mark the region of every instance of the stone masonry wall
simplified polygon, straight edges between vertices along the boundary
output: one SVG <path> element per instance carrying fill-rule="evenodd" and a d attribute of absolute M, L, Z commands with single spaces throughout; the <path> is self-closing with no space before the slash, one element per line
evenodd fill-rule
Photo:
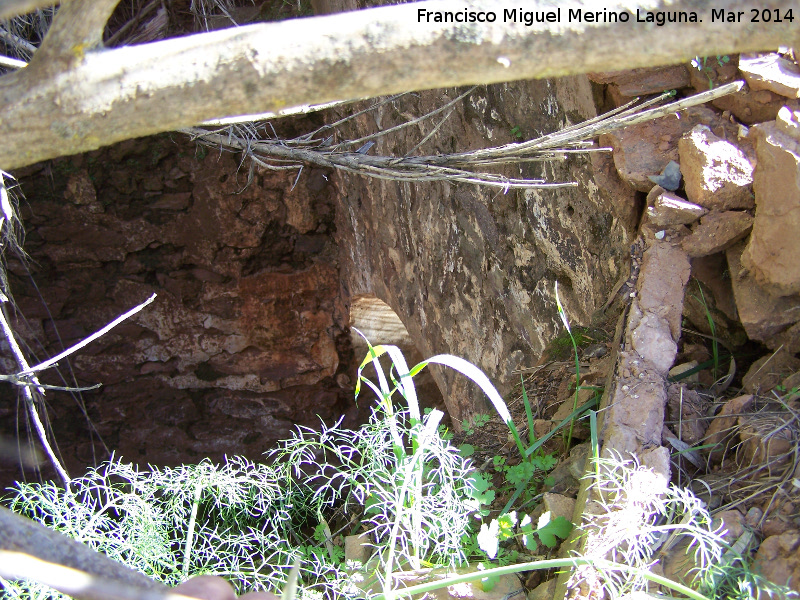
<path fill-rule="evenodd" d="M 239 169 L 238 156 L 199 148 L 179 134 L 126 142 L 107 149 L 34 167 L 19 175 L 28 201 L 20 208 L 27 231 L 28 270 L 14 259 L 9 264 L 11 285 L 26 322 L 18 318 L 14 325 L 39 356 L 51 356 L 80 340 L 156 292 L 156 302 L 71 358 L 71 372 L 64 361 L 60 373 L 73 385 L 103 384 L 102 388 L 82 394 L 89 416 L 108 449 L 139 463 L 167 464 L 237 453 L 255 458 L 299 424 L 318 426 L 318 417 L 337 418 L 352 406 L 352 391 L 340 388 L 334 377 L 350 363 L 347 309 L 341 299 L 336 254 L 330 239 L 334 223 L 333 189 L 321 171 L 307 169 L 293 190 L 295 172 L 256 171 L 249 186 L 247 168 Z M 48 392 L 50 420 L 68 467 L 81 469 L 107 454 L 74 401 L 62 392 Z M 0 396 L 0 423 L 9 435 L 16 426 L 16 398 L 5 385 Z M 64 385 L 52 370 L 41 377 L 45 383 Z M 16 371 L 5 357 L 2 372 Z"/>

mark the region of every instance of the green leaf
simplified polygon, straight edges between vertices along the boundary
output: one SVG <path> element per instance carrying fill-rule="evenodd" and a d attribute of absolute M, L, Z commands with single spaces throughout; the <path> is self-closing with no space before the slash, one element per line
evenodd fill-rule
<path fill-rule="evenodd" d="M 558 542 L 558 538 L 565 539 L 569 534 L 572 529 L 572 524 L 562 516 L 551 519 L 551 514 L 548 510 L 539 518 L 538 525 L 537 534 L 542 543 L 549 548 L 554 548 Z"/>
<path fill-rule="evenodd" d="M 532 464 L 539 470 L 544 471 L 548 471 L 555 467 L 558 463 L 558 459 L 554 455 L 550 454 L 545 454 L 530 458 Z"/>
<path fill-rule="evenodd" d="M 467 443 L 460 445 L 458 449 L 459 453 L 462 457 L 467 458 L 473 455 L 475 451 L 475 447 Z"/>
<path fill-rule="evenodd" d="M 481 505 L 489 505 L 495 500 L 495 491 L 489 488 L 491 484 L 483 474 L 479 473 L 473 473 L 468 480 L 468 485 L 466 491 L 467 496 L 476 502 L 471 508 L 474 510 L 479 510 Z"/>
<path fill-rule="evenodd" d="M 516 487 L 524 484 L 532 478 L 535 471 L 534 465 L 526 461 L 509 468 L 506 474 L 507 481 Z"/>

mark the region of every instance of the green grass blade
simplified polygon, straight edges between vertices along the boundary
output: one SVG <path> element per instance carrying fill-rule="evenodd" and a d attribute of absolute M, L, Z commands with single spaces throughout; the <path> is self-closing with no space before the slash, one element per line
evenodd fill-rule
<path fill-rule="evenodd" d="M 534 444 L 536 440 L 534 428 L 534 422 L 531 407 L 525 386 L 524 377 L 520 374 L 521 381 L 523 402 L 524 404 L 528 426 L 528 436 L 530 444 Z"/>

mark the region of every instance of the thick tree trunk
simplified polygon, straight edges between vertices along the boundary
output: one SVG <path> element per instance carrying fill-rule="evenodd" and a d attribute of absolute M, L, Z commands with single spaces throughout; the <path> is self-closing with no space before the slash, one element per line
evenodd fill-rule
<path fill-rule="evenodd" d="M 795 5 L 795 19 L 800 19 L 794 0 L 770 0 L 758 5 L 773 18 L 752 23 L 751 3 L 740 1 L 721 2 L 715 6 L 740 17 L 738 24 L 712 18 L 712 9 L 705 0 L 661 1 L 658 8 L 672 16 L 682 11 L 702 22 L 658 24 L 638 21 L 650 15 L 631 1 L 610 2 L 595 16 L 601 23 L 580 22 L 569 12 L 585 5 L 545 5 L 539 2 L 521 2 L 526 11 L 560 11 L 558 23 L 503 22 L 513 3 L 497 0 L 453 2 L 435 0 L 313 18 L 254 25 L 118 49 L 86 51 L 86 41 L 93 37 L 82 29 L 72 44 L 60 37 L 54 47 L 71 54 L 69 58 L 47 57 L 67 68 L 57 71 L 46 67 L 44 61 L 0 78 L 0 168 L 8 170 L 49 158 L 86 151 L 126 139 L 167 131 L 220 117 L 279 110 L 300 105 L 389 94 L 406 91 L 679 63 L 692 58 L 777 48 L 798 41 L 797 22 L 775 20 Z M 450 11 L 464 15 L 464 10 L 497 15 L 494 23 L 427 23 L 428 11 Z M 606 22 L 610 13 L 628 14 L 628 22 Z"/>

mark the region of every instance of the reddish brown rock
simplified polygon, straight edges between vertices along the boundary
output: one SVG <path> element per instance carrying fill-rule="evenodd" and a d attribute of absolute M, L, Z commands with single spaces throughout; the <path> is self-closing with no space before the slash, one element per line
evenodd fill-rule
<path fill-rule="evenodd" d="M 752 228 L 753 218 L 748 213 L 740 211 L 727 211 L 723 212 L 713 212 L 702 218 L 698 224 L 694 226 L 691 234 L 683 239 L 681 243 L 683 248 L 691 258 L 705 256 L 718 253 L 723 251 L 747 235 Z"/>
<path fill-rule="evenodd" d="M 166 465 L 243 453 L 256 461 L 273 443 L 288 436 L 295 425 L 319 426 L 319 418 L 337 420 L 352 406 L 352 393 L 335 382 L 349 364 L 348 316 L 336 264 L 329 247 L 334 218 L 332 190 L 305 176 L 298 179 L 294 194 L 283 193 L 294 185 L 296 175 L 257 170 L 248 188 L 236 179 L 237 161 L 227 154 L 197 155 L 192 142 L 159 137 L 120 144 L 86 157 L 59 159 L 51 163 L 52 179 L 34 175 L 22 183 L 29 200 L 21 207 L 29 235 L 30 267 L 49 309 L 44 309 L 32 285 L 16 285 L 15 296 L 26 312 L 30 327 L 14 326 L 22 339 L 39 341 L 50 356 L 90 334 L 157 291 L 158 297 L 150 306 L 71 357 L 70 366 L 79 385 L 101 383 L 103 387 L 83 395 L 93 425 L 109 449 L 121 452 L 126 460 Z M 71 475 L 79 475 L 90 461 L 107 457 L 70 395 L 48 391 L 53 428 Z M 47 383 L 62 385 L 53 371 L 43 374 Z M 10 433 L 1 418 L 2 436 Z M 302 215 L 291 225 L 287 216 Z M 351 425 L 356 413 L 347 413 Z"/>
<path fill-rule="evenodd" d="M 743 386 L 749 393 L 765 395 L 790 375 L 800 371 L 800 361 L 783 348 L 775 352 L 760 358 L 752 364 L 743 378 Z"/>
<path fill-rule="evenodd" d="M 753 167 L 743 151 L 733 144 L 714 135 L 709 128 L 703 125 L 698 125 L 680 139 L 678 146 L 681 170 L 685 183 L 687 198 L 694 203 L 710 209 L 726 210 L 751 208 L 754 204 L 752 190 Z"/>
<path fill-rule="evenodd" d="M 739 69 L 752 91 L 767 90 L 789 98 L 800 98 L 800 67 L 792 61 L 786 59 L 775 53 L 771 53 L 763 55 L 741 55 L 739 62 Z"/>
<path fill-rule="evenodd" d="M 800 551 L 800 533 L 796 530 L 790 530 L 783 534 L 766 538 L 759 546 L 753 565 L 753 569 L 774 583 L 781 585 L 788 585 L 800 593 Z"/>
<path fill-rule="evenodd" d="M 607 152 L 592 152 L 590 158 L 595 182 L 599 189 L 600 196 L 614 214 L 629 231 L 635 231 L 639 217 L 641 201 L 637 199 L 636 191 L 620 178 L 615 166 L 613 155 Z"/>
<path fill-rule="evenodd" d="M 744 242 L 740 242 L 729 248 L 726 252 L 734 297 L 741 322 L 750 339 L 763 342 L 772 348 L 777 336 L 789 330 L 791 326 L 800 320 L 800 296 L 775 297 L 760 285 L 752 274 L 742 265 L 742 254 L 745 246 Z"/>
<path fill-rule="evenodd" d="M 781 109 L 777 121 L 754 126 L 752 132 L 755 137 L 758 162 L 754 178 L 754 187 L 757 205 L 752 235 L 741 261 L 753 274 L 757 282 L 776 295 L 785 296 L 800 293 L 800 234 L 800 152 L 800 112 Z"/>
<path fill-rule="evenodd" d="M 788 106 L 794 110 L 800 110 L 800 100 L 791 100 L 767 90 L 753 91 L 746 87 L 738 92 L 724 96 L 713 101 L 713 105 L 721 110 L 730 112 L 741 122 L 748 125 L 774 120 L 782 106 Z"/>
<path fill-rule="evenodd" d="M 646 212 L 648 222 L 658 228 L 670 228 L 693 223 L 708 212 L 705 208 L 687 201 L 679 196 L 656 185 L 649 193 L 647 199 L 648 208 Z"/>
<path fill-rule="evenodd" d="M 596 73 L 588 73 L 589 79 L 597 83 L 616 85 L 621 95 L 631 97 L 648 94 L 660 93 L 669 90 L 687 87 L 690 83 L 689 74 L 685 65 L 676 65 L 674 66 L 643 68 L 630 70 Z"/>
<path fill-rule="evenodd" d="M 792 456 L 792 451 L 796 444 L 791 422 L 792 417 L 790 412 L 784 410 L 785 420 L 776 420 L 775 416 L 749 415 L 740 417 L 738 423 L 739 436 L 742 442 L 736 457 L 737 463 L 741 468 L 750 469 L 757 468 L 754 478 L 760 479 L 766 476 L 778 476 L 785 470 Z"/>
<path fill-rule="evenodd" d="M 721 121 L 713 110 L 705 107 L 693 107 L 681 112 L 680 115 L 671 115 L 649 122 L 629 127 L 600 137 L 600 145 L 613 147 L 614 153 L 614 161 L 621 178 L 638 191 L 649 192 L 655 184 L 647 177 L 662 173 L 665 166 L 672 160 L 679 161 L 678 140 L 695 126 L 701 124 L 709 126 L 716 135 L 735 140 L 737 129 L 732 123 Z"/>
<path fill-rule="evenodd" d="M 709 289 L 713 297 L 716 308 L 720 310 L 728 320 L 738 322 L 738 315 L 733 295 L 726 257 L 722 254 L 696 258 L 691 261 L 692 265 L 692 276 Z"/>
<path fill-rule="evenodd" d="M 710 459 L 715 462 L 720 462 L 728 450 L 734 446 L 738 439 L 738 433 L 736 426 L 740 415 L 747 412 L 751 409 L 754 399 L 753 395 L 749 394 L 728 400 L 723 406 L 718 415 L 713 418 L 706 432 L 704 443 L 713 446 L 709 453 Z"/>
<path fill-rule="evenodd" d="M 701 441 L 707 430 L 709 425 L 706 415 L 709 405 L 708 401 L 703 398 L 694 390 L 688 389 L 685 384 L 671 384 L 668 389 L 667 416 L 670 427 L 679 439 L 690 445 L 694 445 Z"/>

